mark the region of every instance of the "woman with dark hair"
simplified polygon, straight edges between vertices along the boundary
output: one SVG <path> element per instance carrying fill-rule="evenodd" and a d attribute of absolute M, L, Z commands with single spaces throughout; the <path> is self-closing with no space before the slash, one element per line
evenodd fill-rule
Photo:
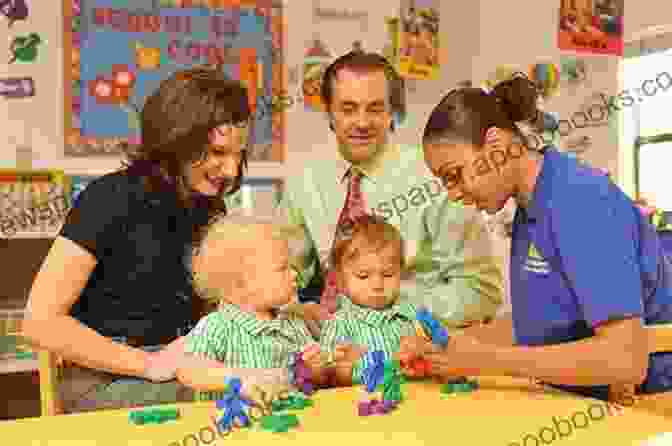
<path fill-rule="evenodd" d="M 29 298 L 24 325 L 24 336 L 39 348 L 53 352 L 65 360 L 60 381 L 60 397 L 66 412 L 99 408 L 125 407 L 129 405 L 191 399 L 191 392 L 173 383 L 155 384 L 173 380 L 182 349 L 182 337 L 203 313 L 192 289 L 188 260 L 192 245 L 212 216 L 227 212 L 223 197 L 239 189 L 245 165 L 251 116 L 246 89 L 239 82 L 227 79 L 218 69 L 194 68 L 171 76 L 148 98 L 141 113 L 142 146 L 129 155 L 125 169 L 97 178 L 78 196 L 35 279 Z M 122 389 L 141 397 L 140 403 L 129 396 L 118 396 Z"/>
<path fill-rule="evenodd" d="M 405 351 L 418 351 L 431 361 L 437 374 L 445 378 L 468 375 L 529 377 L 566 390 L 603 399 L 634 398 L 634 393 L 651 393 L 667 391 L 672 387 L 672 355 L 655 343 L 654 333 L 667 329 L 654 326 L 672 321 L 672 269 L 653 227 L 647 223 L 633 202 L 604 174 L 549 146 L 540 152 L 529 150 L 517 124 L 538 119 L 536 88 L 524 75 L 517 75 L 488 92 L 474 88 L 463 88 L 450 92 L 432 112 L 423 136 L 425 161 L 435 176 L 443 181 L 451 199 L 493 214 L 501 209 L 511 197 L 518 205 L 513 227 L 510 274 L 513 327 L 516 346 L 492 345 L 466 334 L 454 336 L 445 350 L 438 350 L 415 339 L 407 339 L 404 344 Z"/>

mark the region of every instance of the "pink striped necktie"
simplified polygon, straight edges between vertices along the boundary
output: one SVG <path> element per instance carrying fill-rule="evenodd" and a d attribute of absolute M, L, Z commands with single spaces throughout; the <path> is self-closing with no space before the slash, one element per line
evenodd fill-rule
<path fill-rule="evenodd" d="M 368 214 L 364 198 L 361 189 L 361 184 L 362 174 L 351 169 L 348 175 L 349 177 L 348 191 L 345 202 L 338 221 L 335 237 L 336 240 L 346 231 L 351 227 L 356 219 L 364 215 Z M 325 288 L 321 297 L 320 302 L 328 315 L 333 314 L 337 309 L 337 297 L 340 291 L 337 286 L 335 270 L 329 264 L 325 284 Z"/>

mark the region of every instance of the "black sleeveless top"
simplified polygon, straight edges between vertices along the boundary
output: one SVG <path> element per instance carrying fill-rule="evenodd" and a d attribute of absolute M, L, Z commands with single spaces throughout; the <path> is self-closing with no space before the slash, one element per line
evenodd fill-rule
<path fill-rule="evenodd" d="M 66 218 L 60 234 L 88 250 L 98 262 L 78 300 L 73 306 L 69 314 L 105 337 L 126 337 L 143 338 L 148 346 L 160 340 L 185 334 L 195 323 L 192 305 L 194 295 L 187 264 L 191 246 L 193 224 L 207 222 L 207 208 L 200 206 L 191 211 L 179 206 L 175 192 L 150 193 L 146 190 L 140 177 L 123 170 L 97 178 L 82 191 Z"/>

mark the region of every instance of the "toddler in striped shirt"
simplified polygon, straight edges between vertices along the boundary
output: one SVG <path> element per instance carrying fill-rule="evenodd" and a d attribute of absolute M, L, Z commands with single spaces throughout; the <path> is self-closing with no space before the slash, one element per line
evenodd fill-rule
<path fill-rule="evenodd" d="M 292 301 L 296 295 L 296 273 L 290 268 L 288 242 L 280 227 L 267 220 L 257 218 L 224 216 L 209 225 L 201 243 L 194 252 L 192 264 L 194 287 L 197 293 L 206 300 L 218 303 L 218 308 L 199 321 L 192 331 L 185 336 L 185 353 L 194 358 L 178 370 L 178 378 L 181 382 L 200 391 L 218 392 L 223 389 L 226 378 L 239 377 L 243 384 L 243 392 L 249 395 L 254 387 L 287 386 L 292 358 L 296 352 L 304 352 L 303 359 L 313 374 L 314 382 L 319 386 L 324 375 L 320 360 L 319 344 L 314 341 L 304 321 L 297 317 L 284 315 L 278 310 Z"/>
<path fill-rule="evenodd" d="M 325 321 L 322 329 L 320 342 L 322 350 L 334 356 L 334 376 L 336 385 L 345 386 L 361 383 L 361 375 L 368 365 L 366 351 L 383 351 L 386 359 L 400 359 L 398 355 L 401 337 L 416 337 L 417 319 L 416 305 L 400 300 L 401 275 L 404 265 L 404 243 L 397 228 L 380 217 L 366 215 L 356 221 L 348 234 L 335 242 L 332 254 L 332 264 L 336 270 L 338 288 L 343 291 L 339 296 L 339 308 L 332 319 Z"/>

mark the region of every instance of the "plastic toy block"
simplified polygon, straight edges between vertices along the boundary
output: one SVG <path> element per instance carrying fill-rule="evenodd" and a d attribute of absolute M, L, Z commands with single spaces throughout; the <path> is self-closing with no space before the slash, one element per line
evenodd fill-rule
<path fill-rule="evenodd" d="M 179 409 L 149 409 L 147 410 L 130 412 L 129 416 L 129 420 L 136 425 L 153 424 L 157 424 L 169 421 L 179 419 Z"/>
<path fill-rule="evenodd" d="M 441 394 L 467 393 L 478 389 L 478 382 L 474 380 L 468 380 L 465 378 L 461 378 L 461 379 L 449 382 L 442 385 L 441 390 Z"/>
<path fill-rule="evenodd" d="M 403 395 L 401 391 L 401 385 L 405 383 L 405 379 L 401 372 L 399 361 L 395 360 L 386 361 L 384 365 L 383 392 L 383 400 L 396 401 L 403 401 Z"/>
<path fill-rule="evenodd" d="M 301 410 L 313 406 L 314 402 L 310 399 L 297 395 L 290 395 L 287 399 L 283 400 L 274 401 L 272 404 L 272 411 L 295 410 Z"/>
<path fill-rule="evenodd" d="M 411 375 L 417 377 L 426 377 L 431 375 L 431 364 L 427 359 L 415 357 L 400 362 L 401 369 Z"/>
<path fill-rule="evenodd" d="M 224 411 L 224 416 L 216 422 L 224 431 L 228 431 L 232 427 L 235 420 L 239 419 L 242 426 L 250 426 L 250 420 L 245 411 L 245 406 L 251 407 L 253 404 L 250 400 L 246 399 L 241 395 L 242 384 L 239 378 L 229 378 L 226 383 L 228 391 L 224 398 L 216 401 L 216 408 Z"/>
<path fill-rule="evenodd" d="M 364 363 L 369 365 L 363 372 L 361 380 L 365 384 L 367 392 L 371 393 L 384 383 L 385 361 L 385 353 L 382 351 L 373 351 L 367 353 L 364 358 Z"/>
<path fill-rule="evenodd" d="M 312 382 L 312 374 L 305 362 L 303 358 L 303 352 L 296 352 L 293 357 L 293 360 L 290 368 L 293 384 L 302 392 L 307 395 L 311 395 L 315 392 L 315 388 Z"/>
<path fill-rule="evenodd" d="M 439 320 L 434 317 L 430 311 L 425 308 L 421 308 L 417 310 L 416 317 L 430 335 L 432 343 L 444 347 L 449 343 L 449 337 L 446 328 L 441 324 Z"/>
<path fill-rule="evenodd" d="M 395 401 L 384 400 L 380 401 L 375 399 L 370 401 L 365 401 L 359 402 L 358 407 L 358 416 L 366 416 L 387 414 L 396 408 L 399 402 Z"/>
<path fill-rule="evenodd" d="M 288 415 L 271 415 L 261 418 L 261 425 L 262 429 L 271 431 L 276 433 L 283 432 L 287 432 L 291 428 L 297 427 L 299 424 L 298 416 L 291 414 Z"/>

